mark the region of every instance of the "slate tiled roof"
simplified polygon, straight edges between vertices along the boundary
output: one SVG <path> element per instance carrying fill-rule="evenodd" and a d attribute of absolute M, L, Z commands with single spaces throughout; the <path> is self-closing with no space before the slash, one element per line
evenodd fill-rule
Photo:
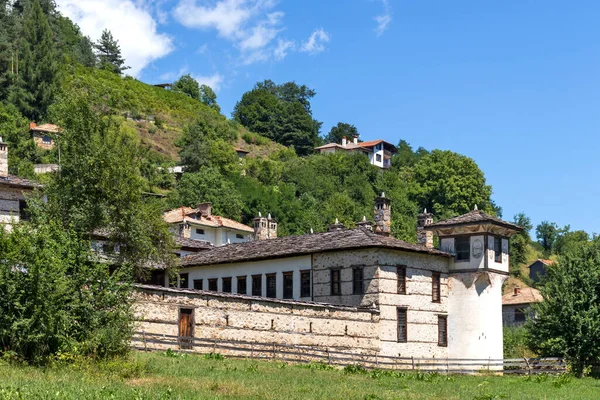
<path fill-rule="evenodd" d="M 498 218 L 485 213 L 485 212 L 478 210 L 474 210 L 464 214 L 453 218 L 442 220 L 426 226 L 426 228 L 441 228 L 455 226 L 478 223 L 490 223 L 502 226 L 519 231 L 521 231 L 522 227 L 512 223 L 504 221 Z"/>
<path fill-rule="evenodd" d="M 197 240 L 181 237 L 179 236 L 174 239 L 176 243 L 179 248 L 198 249 L 197 250 L 205 249 L 209 249 L 213 248 L 212 244 L 207 241 Z"/>
<path fill-rule="evenodd" d="M 520 288 L 520 293 L 516 294 L 514 292 L 503 295 L 502 300 L 502 305 L 508 305 L 527 304 L 539 302 L 543 301 L 543 297 L 537 289 L 531 288 Z"/>
<path fill-rule="evenodd" d="M 207 217 L 199 216 L 199 211 L 200 210 L 188 207 L 181 207 L 167 212 L 162 216 L 166 222 L 171 224 L 180 223 L 184 221 L 196 225 L 212 227 L 224 227 L 247 232 L 254 232 L 254 228 L 224 217 L 212 215 Z"/>
<path fill-rule="evenodd" d="M 8 177 L 0 177 L 0 185 L 4 185 L 17 188 L 30 189 L 40 188 L 44 185 L 28 179 L 22 178 L 9 174 Z"/>
<path fill-rule="evenodd" d="M 453 257 L 449 253 L 406 242 L 390 237 L 381 236 L 361 228 L 319 233 L 240 243 L 230 244 L 184 257 L 181 263 L 183 267 L 239 262 L 288 257 L 329 251 L 372 248 L 383 248 L 394 249 L 446 257 Z"/>

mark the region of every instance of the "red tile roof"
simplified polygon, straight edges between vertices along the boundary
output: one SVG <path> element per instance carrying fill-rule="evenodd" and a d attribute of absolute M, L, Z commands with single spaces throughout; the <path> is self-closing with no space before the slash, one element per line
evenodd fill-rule
<path fill-rule="evenodd" d="M 539 302 L 543 301 L 543 297 L 537 289 L 532 288 L 527 288 L 519 289 L 520 293 L 515 294 L 514 292 L 503 295 L 502 300 L 502 305 L 508 305 L 527 304 Z"/>
<path fill-rule="evenodd" d="M 61 128 L 56 125 L 52 124 L 43 124 L 34 127 L 30 129 L 31 131 L 38 132 L 52 133 L 56 133 L 60 132 Z"/>
<path fill-rule="evenodd" d="M 164 213 L 163 217 L 166 222 L 170 224 L 185 222 L 195 225 L 214 227 L 216 228 L 223 227 L 248 232 L 254 232 L 253 228 L 228 218 L 212 215 L 206 217 L 200 215 L 200 211 L 198 209 L 187 207 L 181 207 Z"/>

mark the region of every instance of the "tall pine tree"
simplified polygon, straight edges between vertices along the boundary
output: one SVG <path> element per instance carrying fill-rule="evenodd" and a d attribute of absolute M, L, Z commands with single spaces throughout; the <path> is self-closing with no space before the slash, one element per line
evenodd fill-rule
<path fill-rule="evenodd" d="M 58 71 L 57 54 L 52 32 L 48 20 L 38 0 L 34 0 L 25 10 L 23 20 L 23 30 L 19 46 L 19 60 L 15 67 L 15 84 L 9 96 L 12 103 L 16 105 L 23 115 L 32 120 L 42 119 L 46 114 L 48 107 L 53 101 L 56 90 L 56 79 Z"/>
<path fill-rule="evenodd" d="M 98 68 L 107 69 L 120 75 L 125 70 L 131 68 L 128 66 L 124 66 L 125 60 L 123 59 L 118 41 L 114 39 L 110 31 L 105 29 L 102 34 L 100 39 L 94 46 L 97 52 Z"/>

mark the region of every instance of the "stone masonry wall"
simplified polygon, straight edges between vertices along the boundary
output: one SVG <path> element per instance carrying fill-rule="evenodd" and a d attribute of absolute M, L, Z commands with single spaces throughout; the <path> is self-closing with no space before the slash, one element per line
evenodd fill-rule
<path fill-rule="evenodd" d="M 15 188 L 1 187 L 0 185 L 0 224 L 9 224 L 9 225 L 13 222 L 19 222 L 19 200 L 25 199 L 24 198 L 21 190 Z"/>
<path fill-rule="evenodd" d="M 174 289 L 146 286 L 141 286 L 135 296 L 136 331 L 155 337 L 173 338 L 178 336 L 179 330 L 178 319 L 181 308 L 193 308 L 194 330 L 194 338 L 222 343 L 229 341 L 241 341 L 259 344 L 298 346 L 313 346 L 319 349 L 327 349 L 358 354 L 375 354 L 379 351 L 378 329 L 379 313 L 375 310 L 364 310 L 348 307 L 329 306 L 306 302 L 260 298 L 249 296 L 182 289 Z M 171 339 L 171 343 L 152 343 L 153 348 L 159 349 L 178 348 L 178 344 Z M 223 354 L 247 356 L 251 355 L 230 348 L 218 351 Z M 140 348 L 144 346 L 138 335 L 133 345 Z M 194 351 L 209 352 L 196 347 Z"/>

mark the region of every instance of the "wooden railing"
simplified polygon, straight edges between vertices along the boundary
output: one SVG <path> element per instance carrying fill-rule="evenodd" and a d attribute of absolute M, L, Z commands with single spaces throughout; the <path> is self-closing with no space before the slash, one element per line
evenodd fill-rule
<path fill-rule="evenodd" d="M 352 348 L 329 348 L 317 346 L 299 345 L 233 340 L 218 340 L 150 333 L 141 331 L 135 333 L 132 342 L 132 347 L 139 350 L 153 351 L 170 349 L 175 351 L 204 354 L 217 353 L 230 358 L 243 358 L 276 360 L 297 363 L 319 362 L 335 366 L 360 365 L 368 369 L 395 369 L 457 374 L 488 373 L 521 374 L 562 373 L 567 372 L 565 360 L 558 358 L 524 358 L 502 359 L 436 358 L 397 357 L 380 355 L 375 351 L 357 351 Z"/>

